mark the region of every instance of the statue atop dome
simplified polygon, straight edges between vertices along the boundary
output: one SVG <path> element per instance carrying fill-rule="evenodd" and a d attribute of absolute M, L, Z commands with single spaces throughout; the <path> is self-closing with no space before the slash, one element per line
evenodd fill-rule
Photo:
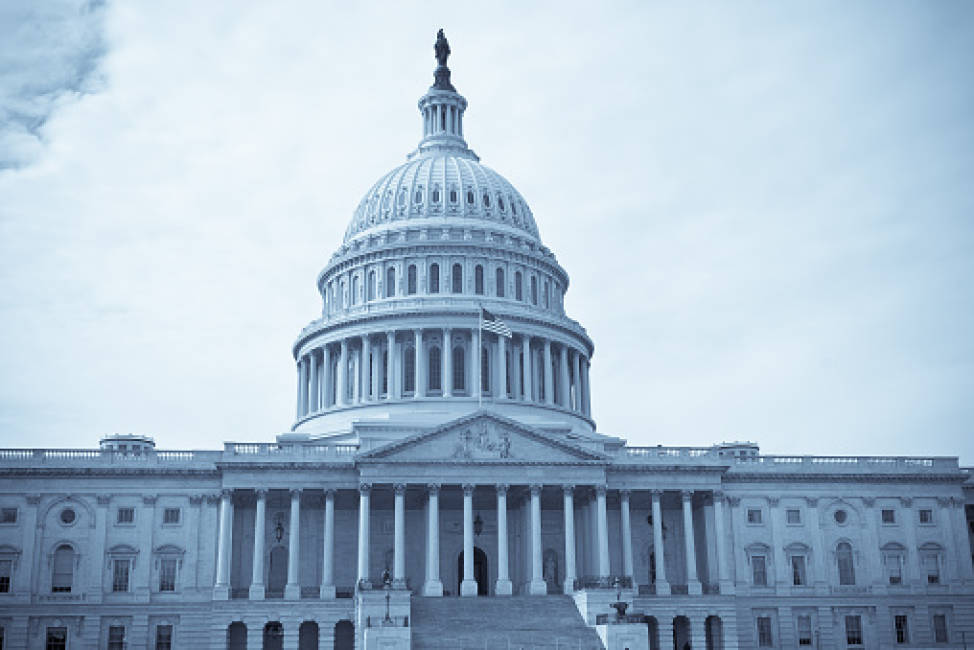
<path fill-rule="evenodd" d="M 437 37 L 434 47 L 434 52 L 438 65 L 434 73 L 434 84 L 431 89 L 456 92 L 456 90 L 450 81 L 450 71 L 446 64 L 448 58 L 451 53 L 448 41 L 442 28 L 438 30 Z"/>

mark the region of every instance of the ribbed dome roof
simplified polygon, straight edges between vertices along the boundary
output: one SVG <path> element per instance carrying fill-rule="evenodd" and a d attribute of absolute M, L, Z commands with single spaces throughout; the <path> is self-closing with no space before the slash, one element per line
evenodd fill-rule
<path fill-rule="evenodd" d="M 413 158 L 380 178 L 362 199 L 346 231 L 345 238 L 346 242 L 367 231 L 384 229 L 389 225 L 404 225 L 396 222 L 419 220 L 441 222 L 434 225 L 462 226 L 473 225 L 477 221 L 488 221 L 494 224 L 503 224 L 521 231 L 536 239 L 539 235 L 532 213 L 521 195 L 503 176 L 480 163 L 470 154 L 436 151 Z"/>

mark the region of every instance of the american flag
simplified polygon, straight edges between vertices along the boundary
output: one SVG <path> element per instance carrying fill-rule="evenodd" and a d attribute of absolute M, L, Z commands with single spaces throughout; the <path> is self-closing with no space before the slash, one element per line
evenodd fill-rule
<path fill-rule="evenodd" d="M 511 329 L 501 320 L 495 315 L 485 309 L 481 308 L 480 313 L 481 325 L 482 329 L 493 332 L 501 336 L 512 338 L 513 334 Z"/>

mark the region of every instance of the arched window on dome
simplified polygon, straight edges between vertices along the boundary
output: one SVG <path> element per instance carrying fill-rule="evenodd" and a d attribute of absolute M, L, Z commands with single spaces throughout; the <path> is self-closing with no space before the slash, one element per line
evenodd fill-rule
<path fill-rule="evenodd" d="M 442 390 L 442 379 L 441 375 L 442 369 L 441 352 L 440 348 L 436 346 L 432 346 L 429 350 L 428 357 L 428 391 L 438 391 Z"/>
<path fill-rule="evenodd" d="M 414 204 L 421 204 L 423 201 L 423 186 L 418 186 L 415 190 L 413 200 Z"/>
<path fill-rule="evenodd" d="M 511 207 L 512 213 L 515 217 L 517 214 L 517 206 L 516 202 L 512 200 L 511 203 Z"/>
<path fill-rule="evenodd" d="M 409 265 L 407 272 L 407 294 L 412 295 L 417 293 L 417 269 L 415 265 Z"/>
<path fill-rule="evenodd" d="M 465 391 L 465 380 L 466 376 L 465 367 L 465 352 L 463 346 L 455 346 L 452 351 L 452 355 L 453 375 L 452 379 L 454 392 L 461 392 Z"/>
<path fill-rule="evenodd" d="M 390 298 L 395 296 L 395 268 L 391 266 L 386 269 L 385 297 Z"/>
<path fill-rule="evenodd" d="M 350 301 L 352 305 L 356 305 L 358 303 L 359 289 L 358 275 L 353 275 L 351 282 L 351 292 Z"/>
<path fill-rule="evenodd" d="M 472 190 L 468 190 L 467 193 L 467 203 L 471 205 L 475 204 L 475 196 Z"/>
<path fill-rule="evenodd" d="M 438 187 L 435 187 L 431 194 L 431 199 L 433 203 L 438 204 L 440 201 L 440 191 Z"/>
<path fill-rule="evenodd" d="M 368 300 L 372 301 L 376 299 L 376 274 L 374 270 L 370 270 L 368 277 Z"/>
<path fill-rule="evenodd" d="M 491 395 L 490 368 L 490 355 L 487 347 L 485 344 L 481 349 L 480 376 L 480 387 L 482 395 Z"/>
<path fill-rule="evenodd" d="M 53 555 L 51 589 L 52 593 L 67 593 L 72 592 L 74 571 L 76 562 L 76 555 L 74 550 L 69 544 L 63 544 L 58 546 Z"/>
<path fill-rule="evenodd" d="M 531 296 L 532 304 L 538 305 L 538 290 L 537 277 L 532 275 L 531 280 Z"/>
<path fill-rule="evenodd" d="M 839 585 L 855 585 L 855 573 L 852 548 L 850 543 L 842 541 L 837 545 L 835 554 L 836 558 L 839 581 Z"/>
<path fill-rule="evenodd" d="M 414 347 L 408 347 L 403 349 L 403 382 L 404 392 L 411 394 L 415 392 L 415 364 L 416 360 Z"/>
<path fill-rule="evenodd" d="M 489 208 L 490 206 L 490 197 L 489 193 L 485 192 L 484 193 L 482 198 L 483 200 L 483 204 L 485 208 Z"/>
<path fill-rule="evenodd" d="M 477 265 L 475 268 L 475 293 L 478 295 L 484 295 L 484 277 L 483 266 Z"/>
<path fill-rule="evenodd" d="M 348 301 L 349 299 L 348 294 L 346 290 L 346 283 L 344 279 L 341 280 L 340 286 L 342 305 L 343 309 L 347 309 L 348 305 Z"/>
<path fill-rule="evenodd" d="M 545 280 L 544 285 L 544 305 L 545 309 L 550 308 L 550 285 L 548 280 Z"/>
<path fill-rule="evenodd" d="M 430 265 L 429 270 L 428 286 L 429 293 L 434 294 L 439 293 L 440 289 L 440 281 L 439 266 L 436 262 Z"/>
<path fill-rule="evenodd" d="M 451 204 L 456 204 L 458 200 L 458 193 L 456 189 L 452 187 L 449 193 L 449 200 Z"/>
<path fill-rule="evenodd" d="M 405 207 L 408 199 L 407 195 L 407 191 L 403 188 L 401 188 L 398 194 L 397 203 L 399 207 Z"/>
<path fill-rule="evenodd" d="M 504 212 L 505 210 L 505 203 L 502 195 L 498 193 L 497 199 L 499 211 Z"/>
<path fill-rule="evenodd" d="M 453 293 L 462 293 L 463 289 L 463 269 L 461 264 L 455 263 L 452 267 L 452 285 L 451 289 Z"/>
<path fill-rule="evenodd" d="M 519 301 L 523 301 L 523 290 L 522 283 L 523 279 L 521 271 L 516 271 L 515 276 L 515 298 Z"/>
<path fill-rule="evenodd" d="M 497 297 L 505 297 L 505 276 L 504 269 L 499 266 L 496 270 L 496 293 Z"/>

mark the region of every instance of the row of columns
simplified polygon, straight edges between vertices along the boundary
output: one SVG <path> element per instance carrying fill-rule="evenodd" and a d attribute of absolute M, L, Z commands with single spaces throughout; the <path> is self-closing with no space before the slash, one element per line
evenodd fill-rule
<path fill-rule="evenodd" d="M 298 359 L 297 418 L 301 418 L 331 408 L 386 400 L 401 399 L 404 394 L 404 378 L 398 378 L 397 348 L 402 352 L 408 344 L 404 342 L 397 346 L 397 331 L 385 331 L 385 342 L 373 343 L 371 334 L 330 342 L 307 352 Z M 508 372 L 507 338 L 497 335 L 490 394 L 500 401 L 510 399 L 559 406 L 590 418 L 590 361 L 583 352 L 567 345 L 527 334 L 517 334 L 523 372 L 518 372 L 516 351 L 512 349 L 511 360 L 514 367 Z M 414 355 L 413 400 L 428 396 L 428 347 L 424 345 L 424 332 L 435 332 L 441 335 L 440 356 L 440 396 L 452 397 L 454 392 L 452 335 L 456 331 L 467 332 L 474 351 L 482 348 L 481 330 L 473 328 L 404 329 L 412 334 Z M 476 354 L 474 364 L 465 364 L 464 392 L 478 398 L 481 388 L 481 354 Z M 386 390 L 380 391 L 380 375 L 385 376 Z M 554 373 L 554 354 L 558 359 L 557 382 Z M 509 395 L 507 388 L 509 374 L 511 390 Z M 382 367 L 383 353 L 386 365 Z"/>
<path fill-rule="evenodd" d="M 422 593 L 427 596 L 442 596 L 443 589 L 439 574 L 439 484 L 428 484 L 427 489 L 427 535 L 426 572 Z M 547 586 L 543 577 L 541 525 L 541 485 L 531 485 L 529 506 L 531 575 L 526 590 L 531 594 L 547 594 Z M 509 570 L 507 511 L 508 484 L 496 484 L 498 562 L 495 595 L 510 595 L 513 591 Z M 224 490 L 221 497 L 215 594 L 228 594 L 233 506 L 231 490 Z M 473 484 L 464 484 L 463 489 L 463 576 L 460 588 L 462 596 L 476 596 L 478 591 L 474 573 Z M 257 490 L 252 577 L 249 598 L 257 600 L 265 597 L 263 541 L 265 537 L 267 490 Z M 300 517 L 301 489 L 291 489 L 290 496 L 289 562 L 285 599 L 299 599 Z M 564 589 L 567 594 L 573 591 L 576 578 L 575 485 L 563 485 L 565 576 Z M 357 580 L 360 584 L 371 580 L 369 561 L 372 484 L 364 483 L 359 486 L 359 520 L 357 562 Z M 334 489 L 325 490 L 323 565 L 320 598 L 335 598 L 334 569 Z M 405 587 L 405 484 L 394 484 L 394 552 L 392 580 L 394 587 Z M 608 579 L 610 575 L 606 486 L 595 486 L 595 519 L 597 570 L 599 579 Z M 698 595 L 703 592 L 697 575 L 692 506 L 692 491 L 681 492 L 688 593 Z M 663 551 L 661 490 L 651 490 L 656 594 L 669 595 Z M 634 575 L 629 490 L 620 490 L 620 506 L 623 576 L 632 579 Z M 717 493 L 714 500 L 716 527 L 715 532 L 720 584 L 730 581 L 723 526 L 722 496 Z"/>
<path fill-rule="evenodd" d="M 463 110 L 458 106 L 450 104 L 435 104 L 431 103 L 426 106 L 424 113 L 424 136 L 446 133 L 462 137 L 462 122 Z"/>

